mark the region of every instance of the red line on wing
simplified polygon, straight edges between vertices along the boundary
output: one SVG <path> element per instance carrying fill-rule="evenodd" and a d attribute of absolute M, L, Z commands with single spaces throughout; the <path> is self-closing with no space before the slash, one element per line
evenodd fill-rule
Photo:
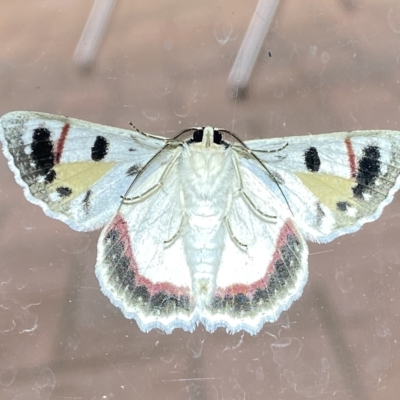
<path fill-rule="evenodd" d="M 345 143 L 348 155 L 349 162 L 351 175 L 352 178 L 356 177 L 356 171 L 357 173 L 355 156 L 352 144 L 350 139 L 349 137 L 345 139 Z"/>
<path fill-rule="evenodd" d="M 130 267 L 135 276 L 135 286 L 145 286 L 151 295 L 157 294 L 161 292 L 178 296 L 189 295 L 189 288 L 181 286 L 177 286 L 168 282 L 160 282 L 154 283 L 150 280 L 139 273 L 138 266 L 131 247 L 128 227 L 126 222 L 121 215 L 117 214 L 113 222 L 110 226 L 110 230 L 116 230 L 119 234 L 119 238 L 124 246 L 124 252 L 130 261 Z"/>
<path fill-rule="evenodd" d="M 228 287 L 224 288 L 218 288 L 215 293 L 215 296 L 221 297 L 223 298 L 227 296 L 234 296 L 238 294 L 244 294 L 247 296 L 252 297 L 255 293 L 257 289 L 265 290 L 268 285 L 270 277 L 275 271 L 275 267 L 276 263 L 281 257 L 280 249 L 287 244 L 287 237 L 289 234 L 293 234 L 297 237 L 299 236 L 294 227 L 291 221 L 287 221 L 282 227 L 277 241 L 275 247 L 275 251 L 273 255 L 272 259 L 267 268 L 264 276 L 260 279 L 250 284 L 234 284 Z"/>
<path fill-rule="evenodd" d="M 63 126 L 60 137 L 57 142 L 55 157 L 55 162 L 57 165 L 60 161 L 64 146 L 67 135 L 69 131 L 70 125 L 71 124 L 67 123 Z"/>

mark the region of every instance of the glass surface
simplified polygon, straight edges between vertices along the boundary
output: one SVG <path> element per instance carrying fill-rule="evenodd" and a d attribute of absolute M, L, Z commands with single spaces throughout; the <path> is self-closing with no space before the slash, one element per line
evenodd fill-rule
<path fill-rule="evenodd" d="M 1 155 L 0 168 L 0 399 L 172 399 L 332 399 L 393 400 L 400 391 L 399 257 L 400 219 L 400 193 L 385 210 L 381 218 L 352 235 L 344 236 L 326 245 L 310 244 L 309 278 L 302 297 L 274 323 L 265 325 L 256 337 L 243 332 L 231 336 L 221 329 L 210 335 L 201 326 L 192 333 L 175 330 L 170 336 L 159 331 L 141 332 L 134 321 L 125 319 L 100 291 L 94 271 L 98 233 L 79 233 L 45 216 L 40 208 L 28 203 Z M 92 6 L 92 1 L 70 0 L 2 1 L 0 18 L 0 113 L 16 110 L 33 110 L 65 115 L 129 129 L 129 121 L 145 132 L 169 135 L 189 126 L 211 125 L 235 131 L 243 139 L 311 134 L 360 129 L 400 129 L 400 6 L 398 0 L 285 1 L 280 4 L 253 71 L 245 97 L 230 99 L 227 78 L 257 3 L 253 1 L 227 0 L 117 1 L 91 68 L 81 68 L 73 62 L 74 51 Z"/>

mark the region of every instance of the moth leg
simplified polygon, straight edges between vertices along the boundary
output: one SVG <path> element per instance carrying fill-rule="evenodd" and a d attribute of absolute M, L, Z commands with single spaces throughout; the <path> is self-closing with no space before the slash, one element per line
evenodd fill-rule
<path fill-rule="evenodd" d="M 224 219 L 224 222 L 228 231 L 229 235 L 231 239 L 237 246 L 239 248 L 242 250 L 246 251 L 248 246 L 240 241 L 239 240 L 234 234 L 228 218 L 228 216 L 230 212 L 232 201 L 232 196 L 229 196 L 228 200 L 227 209 Z"/>
<path fill-rule="evenodd" d="M 174 144 L 174 143 L 179 137 L 188 132 L 193 130 L 193 128 L 191 128 L 185 129 L 180 132 L 174 137 L 172 139 L 161 136 L 148 133 L 142 131 L 135 126 L 130 122 L 129 124 L 133 130 L 139 133 L 148 138 L 152 138 L 158 140 L 164 141 L 165 143 Z M 177 143 L 180 144 L 180 143 L 181 142 Z"/>
<path fill-rule="evenodd" d="M 153 186 L 141 194 L 137 196 L 131 197 L 121 196 L 122 200 L 122 204 L 133 204 L 137 203 L 146 199 L 156 192 L 157 191 L 163 186 L 165 178 L 175 163 L 180 154 L 181 153 L 177 153 L 175 156 L 167 166 L 164 170 L 158 182 Z"/>
<path fill-rule="evenodd" d="M 160 181 L 155 185 L 138 196 L 133 197 L 131 198 L 123 196 L 121 196 L 122 202 L 122 204 L 134 204 L 144 200 L 151 196 L 153 194 L 160 189 L 163 184 L 163 183 L 160 178 Z"/>
<path fill-rule="evenodd" d="M 176 240 L 180 233 L 185 219 L 185 205 L 184 196 L 182 190 L 180 190 L 180 198 L 183 211 L 182 213 L 181 220 L 181 221 L 178 228 L 176 232 L 171 238 L 164 241 L 165 246 L 167 247 L 173 243 Z"/>
<path fill-rule="evenodd" d="M 230 224 L 228 218 L 227 220 L 226 216 L 224 220 L 229 234 L 229 235 L 232 240 L 237 246 L 238 247 L 243 250 L 246 251 L 248 246 L 245 244 L 239 241 L 237 237 L 235 236 L 233 232 Z"/>
<path fill-rule="evenodd" d="M 244 199 L 254 213 L 262 219 L 275 219 L 278 217 L 270 215 L 266 214 L 257 208 L 257 207 L 245 191 L 243 186 L 243 182 L 242 178 L 237 162 L 235 158 L 233 158 L 233 162 L 237 178 L 239 183 L 239 187 L 238 191 L 240 195 L 242 195 Z"/>
<path fill-rule="evenodd" d="M 183 225 L 185 217 L 184 218 L 184 214 L 182 214 L 181 221 L 177 230 L 175 234 L 170 238 L 166 240 L 164 240 L 164 245 L 167 247 L 171 245 L 178 237 L 181 232 L 181 229 Z"/>

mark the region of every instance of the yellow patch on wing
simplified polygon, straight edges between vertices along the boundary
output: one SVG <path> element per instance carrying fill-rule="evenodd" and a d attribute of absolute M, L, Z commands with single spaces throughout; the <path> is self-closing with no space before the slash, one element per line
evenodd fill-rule
<path fill-rule="evenodd" d="M 330 209 L 335 212 L 338 212 L 337 205 L 338 202 L 347 202 L 353 206 L 357 207 L 356 203 L 352 200 L 354 196 L 352 189 L 356 183 L 355 180 L 322 173 L 298 172 L 295 174 L 309 190 L 317 197 L 320 202 L 324 204 Z"/>
<path fill-rule="evenodd" d="M 81 162 L 58 164 L 53 167 L 53 168 L 56 173 L 56 178 L 49 186 L 50 191 L 55 191 L 59 188 L 68 188 L 71 190 L 71 194 L 65 199 L 71 200 L 80 194 L 87 191 L 116 164 L 113 162 L 98 162 L 90 161 L 88 162 Z"/>

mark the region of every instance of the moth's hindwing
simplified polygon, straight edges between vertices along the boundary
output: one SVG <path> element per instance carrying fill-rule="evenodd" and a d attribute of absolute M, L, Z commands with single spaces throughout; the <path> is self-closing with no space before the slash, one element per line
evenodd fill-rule
<path fill-rule="evenodd" d="M 163 141 L 147 138 L 140 133 L 96 124 L 65 117 L 33 112 L 13 112 L 2 116 L 0 138 L 3 143 L 3 149 L 18 183 L 22 186 L 28 200 L 41 206 L 47 215 L 65 222 L 75 230 L 92 230 L 105 225 L 115 213 L 120 203 L 120 199 L 125 193 L 135 176 L 148 161 L 163 145 Z"/>
<path fill-rule="evenodd" d="M 193 331 L 199 321 L 195 312 L 195 302 L 191 288 L 191 278 L 185 254 L 180 229 L 182 224 L 183 210 L 180 201 L 180 188 L 176 165 L 163 181 L 163 188 L 147 198 L 132 204 L 128 201 L 120 207 L 119 211 L 100 235 L 96 268 L 96 274 L 101 284 L 102 290 L 123 312 L 127 318 L 135 318 L 143 332 L 155 328 L 169 332 L 178 327 Z M 164 169 L 160 168 L 151 172 L 129 193 L 130 197 L 139 196 L 158 183 Z M 169 163 L 164 163 L 162 154 L 160 162 L 164 167 Z"/>

